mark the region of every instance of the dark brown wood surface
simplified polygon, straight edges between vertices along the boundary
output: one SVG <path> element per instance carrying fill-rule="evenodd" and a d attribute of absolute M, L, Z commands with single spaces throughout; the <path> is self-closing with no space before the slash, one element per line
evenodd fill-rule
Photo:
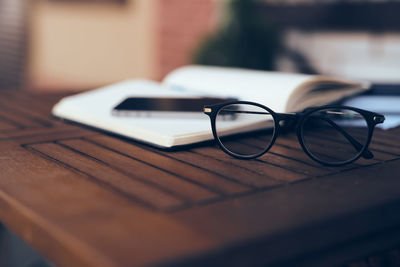
<path fill-rule="evenodd" d="M 292 134 L 279 137 L 271 152 L 256 160 L 244 161 L 231 158 L 211 144 L 173 151 L 164 151 L 132 141 L 125 140 L 54 119 L 50 115 L 51 106 L 63 95 L 37 95 L 20 91 L 7 91 L 0 94 L 0 221 L 55 264 L 62 266 L 87 266 L 208 265 L 212 264 L 241 266 L 263 264 L 329 265 L 341 264 L 398 246 L 400 241 L 400 128 L 387 131 L 377 130 L 371 145 L 375 158 L 371 160 L 362 159 L 344 167 L 324 167 L 309 159 L 303 152 Z"/>

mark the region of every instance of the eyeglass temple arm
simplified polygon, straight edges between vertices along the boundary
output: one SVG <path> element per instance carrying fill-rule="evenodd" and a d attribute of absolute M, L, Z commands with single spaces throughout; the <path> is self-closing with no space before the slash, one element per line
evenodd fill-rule
<path fill-rule="evenodd" d="M 357 151 L 360 151 L 363 147 L 361 144 L 350 135 L 342 128 L 334 122 L 328 118 L 312 116 L 312 117 L 316 117 L 316 118 L 325 120 L 338 131 L 350 142 Z M 240 113 L 251 114 L 270 114 L 267 112 L 248 111 L 232 110 L 224 110 L 224 112 Z M 368 149 L 367 149 L 363 152 L 362 156 L 367 159 L 370 159 L 374 157 L 373 153 Z M 286 119 L 292 118 L 296 117 L 296 114 L 288 114 L 282 113 L 279 115 L 286 117 Z"/>
<path fill-rule="evenodd" d="M 362 150 L 363 146 L 349 134 L 341 127 L 335 123 L 335 122 L 328 118 L 320 117 L 317 118 L 321 119 L 326 120 L 329 124 L 342 134 L 353 146 L 357 151 L 358 151 Z M 368 149 L 367 149 L 363 152 L 362 156 L 367 159 L 370 159 L 374 157 L 373 153 Z M 262 112 L 244 111 L 237 111 L 237 113 L 261 114 L 270 114 L 268 113 Z M 281 114 L 288 118 L 292 118 L 296 116 L 295 114 Z"/>
<path fill-rule="evenodd" d="M 322 117 L 317 117 L 320 119 L 326 120 L 326 121 L 344 136 L 353 146 L 357 151 L 360 151 L 363 147 L 361 144 L 350 135 L 341 127 L 338 125 L 333 121 L 331 119 Z M 363 152 L 362 156 L 367 159 L 370 159 L 374 157 L 373 153 L 369 150 L 367 149 Z"/>
<path fill-rule="evenodd" d="M 313 115 L 312 117 L 324 120 L 326 121 L 333 127 L 338 131 L 352 144 L 354 148 L 358 151 L 362 150 L 363 146 L 349 134 L 341 127 L 335 123 L 335 122 L 328 118 Z M 369 150 L 367 149 L 363 152 L 362 156 L 367 159 L 370 159 L 374 157 L 373 153 Z M 289 119 L 294 117 L 293 114 L 287 113 L 281 113 L 280 115 L 284 117 L 284 119 Z M 300 114 L 302 113 L 296 113 L 298 114 L 296 115 Z"/>
<path fill-rule="evenodd" d="M 232 110 L 228 109 L 224 109 L 221 113 L 225 112 L 234 113 L 249 114 L 260 114 L 264 115 L 267 114 L 271 114 L 267 112 L 250 111 Z"/>

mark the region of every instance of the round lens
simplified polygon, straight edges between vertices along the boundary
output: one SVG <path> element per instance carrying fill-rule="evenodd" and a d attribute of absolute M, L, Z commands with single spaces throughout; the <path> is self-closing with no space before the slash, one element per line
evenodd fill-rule
<path fill-rule="evenodd" d="M 339 164 L 351 161 L 358 157 L 363 149 L 366 145 L 368 140 L 369 130 L 367 122 L 363 115 L 354 110 L 350 109 L 332 108 L 334 109 L 321 109 L 311 113 L 304 119 L 301 130 L 301 134 L 305 148 L 314 158 L 324 163 L 333 164 Z"/>
<path fill-rule="evenodd" d="M 272 114 L 267 110 L 259 106 L 248 104 L 231 104 L 220 109 L 216 117 L 216 132 L 221 145 L 229 152 L 234 155 L 242 157 L 254 157 L 263 153 L 269 148 L 272 142 L 275 130 L 275 123 Z"/>

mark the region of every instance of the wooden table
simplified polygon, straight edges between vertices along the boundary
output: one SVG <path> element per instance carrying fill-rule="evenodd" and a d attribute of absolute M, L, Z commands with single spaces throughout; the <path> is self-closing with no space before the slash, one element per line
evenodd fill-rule
<path fill-rule="evenodd" d="M 243 266 L 261 264 L 331 265 L 347 263 L 400 245 L 400 128 L 387 131 L 377 130 L 371 148 L 376 157 L 372 160 L 360 160 L 353 164 L 340 168 L 324 167 L 310 160 L 302 151 L 291 134 L 279 138 L 272 151 L 258 160 L 244 161 L 230 158 L 210 144 L 171 152 L 156 149 L 136 142 L 124 140 L 50 118 L 50 108 L 62 95 L 36 95 L 25 92 L 7 91 L 0 94 L 0 219 L 7 227 L 58 266 L 113 266 L 176 265 L 204 266 L 208 264 Z"/>

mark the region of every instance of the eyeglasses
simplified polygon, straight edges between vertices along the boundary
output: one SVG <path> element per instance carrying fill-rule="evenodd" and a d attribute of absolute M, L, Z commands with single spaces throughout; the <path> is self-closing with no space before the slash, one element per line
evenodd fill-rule
<path fill-rule="evenodd" d="M 292 113 L 276 113 L 267 107 L 257 103 L 245 101 L 234 101 L 204 107 L 204 113 L 210 117 L 213 135 L 222 150 L 233 157 L 241 159 L 252 159 L 260 156 L 267 152 L 272 146 L 285 125 L 289 124 L 296 125 L 296 132 L 299 143 L 306 154 L 312 159 L 324 165 L 339 166 L 353 162 L 361 157 L 368 159 L 373 158 L 373 154 L 368 148 L 375 125 L 383 123 L 385 119 L 383 115 L 353 107 L 332 105 L 308 108 L 302 112 Z"/>

